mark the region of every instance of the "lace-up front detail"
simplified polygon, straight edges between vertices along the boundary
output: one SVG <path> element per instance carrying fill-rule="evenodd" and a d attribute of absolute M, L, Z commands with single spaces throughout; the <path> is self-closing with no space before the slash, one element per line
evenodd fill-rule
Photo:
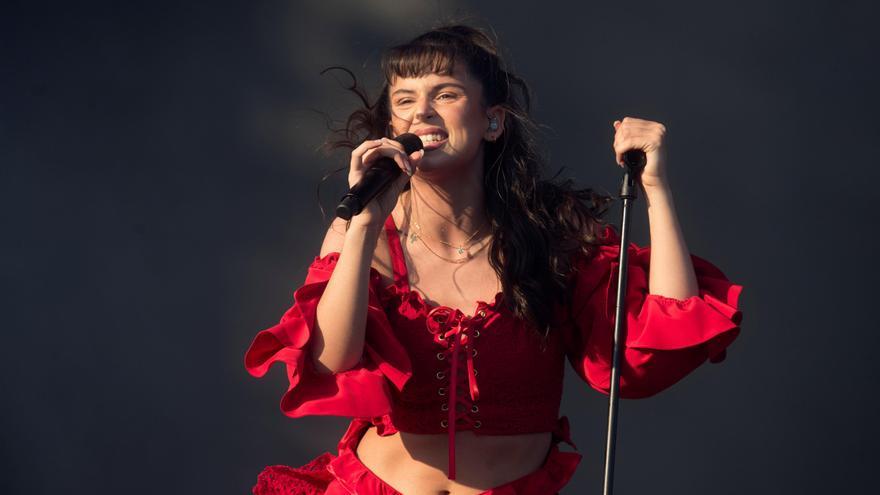
<path fill-rule="evenodd" d="M 406 329 L 407 337 L 412 339 L 411 348 L 426 349 L 427 344 L 431 344 L 433 359 L 429 360 L 434 364 L 419 362 L 416 367 L 425 374 L 415 373 L 421 376 L 432 375 L 434 396 L 417 392 L 410 395 L 404 392 L 402 402 L 411 406 L 411 413 L 407 413 L 407 407 L 398 408 L 395 423 L 400 424 L 405 430 L 433 417 L 434 427 L 447 432 L 449 439 L 449 479 L 455 479 L 455 438 L 457 430 L 478 430 L 483 426 L 480 417 L 480 390 L 475 363 L 479 360 L 479 352 L 476 344 L 485 326 L 496 319 L 502 294 L 498 292 L 492 302 L 477 301 L 474 316 L 467 316 L 460 310 L 445 306 L 433 306 L 425 302 L 419 293 L 410 289 L 403 250 L 393 217 L 389 216 L 386 227 L 394 275 L 394 285 L 388 288 L 384 298 L 389 307 L 396 307 L 398 315 L 402 318 L 398 327 Z M 420 327 L 424 329 L 414 335 L 409 332 Z M 422 421 L 416 420 L 416 410 L 421 413 Z M 424 385 L 419 385 L 417 390 L 424 391 Z M 420 424 L 418 430 L 425 430 Z"/>
<path fill-rule="evenodd" d="M 482 423 L 476 417 L 479 412 L 478 400 L 480 396 L 474 360 L 478 353 L 474 340 L 480 336 L 480 325 L 485 321 L 486 313 L 484 309 L 480 309 L 473 317 L 467 317 L 459 310 L 443 306 L 432 309 L 428 314 L 426 321 L 427 330 L 433 335 L 434 342 L 443 348 L 436 355 L 438 360 L 449 364 L 437 371 L 435 376 L 442 381 L 438 391 L 439 395 L 449 397 L 441 406 L 441 410 L 447 413 L 445 418 L 440 421 L 441 427 L 448 428 L 449 440 L 449 479 L 455 479 L 455 435 L 457 426 L 460 420 L 470 427 L 476 429 L 480 428 Z M 459 383 L 460 369 L 466 369 L 466 388 L 463 393 Z"/>

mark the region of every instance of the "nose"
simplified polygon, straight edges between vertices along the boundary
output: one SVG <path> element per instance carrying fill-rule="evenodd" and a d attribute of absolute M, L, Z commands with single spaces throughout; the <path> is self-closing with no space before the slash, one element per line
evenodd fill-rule
<path fill-rule="evenodd" d="M 430 118 L 436 114 L 433 107 L 433 103 L 431 99 L 427 97 L 422 97 L 417 103 L 414 109 L 414 120 L 424 121 Z"/>

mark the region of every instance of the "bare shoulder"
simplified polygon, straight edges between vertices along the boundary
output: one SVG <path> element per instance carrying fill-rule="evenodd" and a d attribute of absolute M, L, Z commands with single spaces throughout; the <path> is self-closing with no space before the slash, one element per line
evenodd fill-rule
<path fill-rule="evenodd" d="M 390 285 L 393 281 L 393 273 L 391 267 L 391 259 L 387 236 L 383 233 L 379 238 L 371 262 L 371 266 L 378 271 L 386 285 Z M 320 257 L 323 257 L 330 253 L 337 252 L 342 253 L 347 225 L 346 221 L 340 218 L 334 218 L 327 230 L 320 252 Z"/>

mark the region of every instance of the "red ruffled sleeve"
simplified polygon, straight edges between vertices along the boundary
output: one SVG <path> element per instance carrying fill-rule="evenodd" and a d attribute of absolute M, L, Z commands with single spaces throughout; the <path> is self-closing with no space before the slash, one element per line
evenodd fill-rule
<path fill-rule="evenodd" d="M 374 268 L 370 269 L 369 297 L 364 352 L 360 361 L 354 368 L 334 374 L 316 372 L 311 355 L 311 339 L 315 326 L 317 306 L 338 260 L 339 253 L 333 252 L 322 258 L 316 257 L 310 266 L 304 285 L 294 292 L 294 303 L 282 316 L 279 323 L 258 333 L 245 354 L 245 367 L 250 374 L 258 378 L 264 376 L 272 364 L 279 362 L 286 364 L 289 386 L 281 401 L 280 408 L 286 416 L 329 415 L 355 417 L 374 417 L 391 413 L 391 385 L 401 390 L 412 374 L 411 362 L 402 345 L 394 334 L 381 302 L 380 294 L 383 289 L 380 275 Z"/>
<path fill-rule="evenodd" d="M 724 359 L 726 347 L 737 337 L 742 316 L 736 305 L 743 286 L 730 282 L 719 269 L 704 259 L 691 255 L 699 288 L 698 295 L 681 300 L 648 293 L 650 248 L 630 243 L 628 249 L 628 276 L 626 298 L 627 321 L 625 345 L 621 353 L 621 398 L 635 398 L 651 396 L 671 386 L 706 361 L 719 362 Z M 572 309 L 573 323 L 564 334 L 568 359 L 579 376 L 594 388 L 605 394 L 609 393 L 615 305 L 618 272 L 619 235 L 608 225 L 605 230 L 603 244 L 592 258 L 581 257 L 575 264 L 578 269 L 574 286 Z"/>

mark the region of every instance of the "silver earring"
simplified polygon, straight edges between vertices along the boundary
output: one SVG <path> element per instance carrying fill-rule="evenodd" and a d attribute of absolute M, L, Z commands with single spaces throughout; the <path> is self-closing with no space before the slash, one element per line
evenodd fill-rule
<path fill-rule="evenodd" d="M 498 123 L 497 118 L 494 118 L 494 117 L 490 119 L 489 128 L 492 131 L 496 131 L 498 128 Z"/>

